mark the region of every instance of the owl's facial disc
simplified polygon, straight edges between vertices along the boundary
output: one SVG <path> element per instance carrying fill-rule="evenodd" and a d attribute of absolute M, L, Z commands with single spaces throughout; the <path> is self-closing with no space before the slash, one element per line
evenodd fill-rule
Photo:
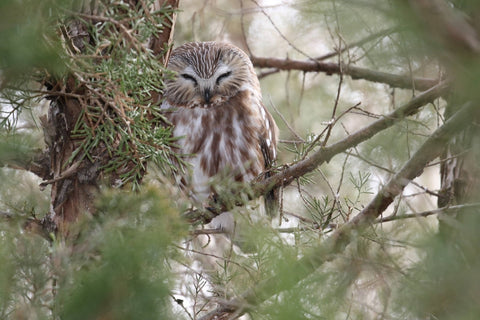
<path fill-rule="evenodd" d="M 216 105 L 226 100 L 227 98 L 225 90 L 222 85 L 232 76 L 232 71 L 228 66 L 221 62 L 220 62 L 213 74 L 200 76 L 190 67 L 185 68 L 179 75 L 182 79 L 187 85 L 192 86 L 198 95 L 198 104 L 205 106 Z"/>
<path fill-rule="evenodd" d="M 188 107 L 201 107 L 205 108 L 222 104 L 230 98 L 238 89 L 239 85 L 235 79 L 237 73 L 233 71 L 232 67 L 220 59 L 216 64 L 211 67 L 211 71 L 200 69 L 190 65 L 178 70 L 176 81 L 172 82 L 171 88 L 175 88 L 182 89 L 177 96 L 181 98 L 178 102 L 183 103 L 182 101 L 188 100 Z"/>

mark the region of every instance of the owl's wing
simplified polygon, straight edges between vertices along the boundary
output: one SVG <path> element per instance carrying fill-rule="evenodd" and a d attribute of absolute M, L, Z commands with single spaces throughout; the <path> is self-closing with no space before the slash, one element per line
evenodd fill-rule
<path fill-rule="evenodd" d="M 276 146 L 278 130 L 274 121 L 272 117 L 268 111 L 262 106 L 261 107 L 265 113 L 262 112 L 262 116 L 264 116 L 264 128 L 262 136 L 260 138 L 260 146 L 262 153 L 264 161 L 265 175 L 264 174 L 265 179 L 270 177 L 272 175 L 271 168 L 275 165 L 276 159 Z M 278 210 L 279 204 L 279 188 L 274 188 L 264 195 L 266 213 L 271 217 L 275 216 Z"/>
<path fill-rule="evenodd" d="M 174 152 L 168 152 L 168 165 L 162 166 L 160 168 L 162 172 L 166 176 L 171 177 L 187 195 L 190 192 L 187 187 L 187 183 L 185 177 L 188 164 L 184 160 L 184 155 L 180 151 L 180 149 L 177 143 L 178 139 L 173 136 L 173 129 L 171 132 L 169 148 Z M 157 121 L 157 125 L 165 128 L 169 127 L 172 128 L 176 125 L 175 114 L 177 108 L 174 107 L 165 99 L 160 106 L 161 114 Z"/>

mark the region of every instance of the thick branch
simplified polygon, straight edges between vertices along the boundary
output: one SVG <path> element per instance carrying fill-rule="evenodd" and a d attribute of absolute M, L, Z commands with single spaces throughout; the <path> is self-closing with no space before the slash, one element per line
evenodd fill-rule
<path fill-rule="evenodd" d="M 443 146 L 456 132 L 460 131 L 469 120 L 474 109 L 473 105 L 469 104 L 463 108 L 452 117 L 441 127 L 434 132 L 417 151 L 412 157 L 375 197 L 357 216 L 335 232 L 325 242 L 313 249 L 303 258 L 292 264 L 288 270 L 284 270 L 272 277 L 260 283 L 255 287 L 247 291 L 240 297 L 232 300 L 200 319 L 204 320 L 213 319 L 214 315 L 236 312 L 246 305 L 253 306 L 261 303 L 283 290 L 287 290 L 293 287 L 306 278 L 324 263 L 331 260 L 350 243 L 352 236 L 366 228 L 381 214 L 410 181 L 421 173 L 426 164 L 436 158 L 443 151 Z"/>
<path fill-rule="evenodd" d="M 49 154 L 46 152 L 36 151 L 38 152 L 31 154 L 32 153 L 22 154 L 23 158 L 13 158 L 7 159 L 3 158 L 0 162 L 0 166 L 4 165 L 14 169 L 25 170 L 33 173 L 39 177 L 43 179 L 48 179 L 51 177 L 50 168 L 50 161 Z"/>
<path fill-rule="evenodd" d="M 412 78 L 409 76 L 397 75 L 368 69 L 345 64 L 331 63 L 321 62 L 312 60 L 308 61 L 259 57 L 250 57 L 255 67 L 264 68 L 275 68 L 281 70 L 298 70 L 306 72 L 323 72 L 328 75 L 341 73 L 349 76 L 353 79 L 360 79 L 387 84 L 392 87 L 408 89 L 414 88 L 420 90 L 426 90 L 437 84 L 439 81 L 435 79 L 419 78 Z"/>
<path fill-rule="evenodd" d="M 163 61 L 164 65 L 166 65 L 168 61 L 170 53 L 170 47 L 169 47 L 173 40 L 173 35 L 176 18 L 176 10 L 178 10 L 179 0 L 160 0 L 155 3 L 156 8 L 154 9 L 158 10 L 163 7 L 169 7 L 172 11 L 171 16 L 164 18 L 165 22 L 169 18 L 169 23 L 164 25 L 161 33 L 156 37 L 151 40 L 150 47 L 153 51 L 155 55 L 161 57 Z M 145 12 L 149 12 L 146 9 Z"/>

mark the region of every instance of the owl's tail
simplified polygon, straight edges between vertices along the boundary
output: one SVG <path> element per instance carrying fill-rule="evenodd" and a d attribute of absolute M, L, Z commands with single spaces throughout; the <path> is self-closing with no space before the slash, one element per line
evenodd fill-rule
<path fill-rule="evenodd" d="M 269 217 L 273 218 L 277 213 L 279 209 L 279 191 L 278 187 L 274 188 L 264 195 L 265 207 L 266 212 Z M 260 145 L 264 160 L 265 169 L 266 169 L 264 176 L 265 179 L 268 179 L 272 174 L 271 170 L 275 163 L 275 159 L 272 151 L 269 145 L 265 139 L 261 138 L 260 141 Z"/>
<path fill-rule="evenodd" d="M 274 188 L 264 195 L 265 209 L 268 216 L 272 218 L 276 216 L 278 211 L 279 211 L 279 190 L 278 188 Z"/>

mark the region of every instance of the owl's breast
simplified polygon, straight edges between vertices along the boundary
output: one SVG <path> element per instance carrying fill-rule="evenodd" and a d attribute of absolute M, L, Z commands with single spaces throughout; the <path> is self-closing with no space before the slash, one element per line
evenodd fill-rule
<path fill-rule="evenodd" d="M 229 176 L 238 181 L 245 182 L 250 181 L 264 170 L 264 165 L 258 136 L 261 129 L 261 116 L 249 105 L 245 105 L 238 99 L 233 98 L 221 105 L 211 108 L 179 108 L 168 116 L 175 126 L 173 133 L 175 137 L 181 137 L 177 143 L 180 148 L 180 152 L 188 156 L 186 160 L 192 164 L 191 181 L 195 189 L 203 188 L 208 182 L 208 178 L 219 174 Z M 248 97 L 243 97 L 245 101 L 249 101 Z"/>

